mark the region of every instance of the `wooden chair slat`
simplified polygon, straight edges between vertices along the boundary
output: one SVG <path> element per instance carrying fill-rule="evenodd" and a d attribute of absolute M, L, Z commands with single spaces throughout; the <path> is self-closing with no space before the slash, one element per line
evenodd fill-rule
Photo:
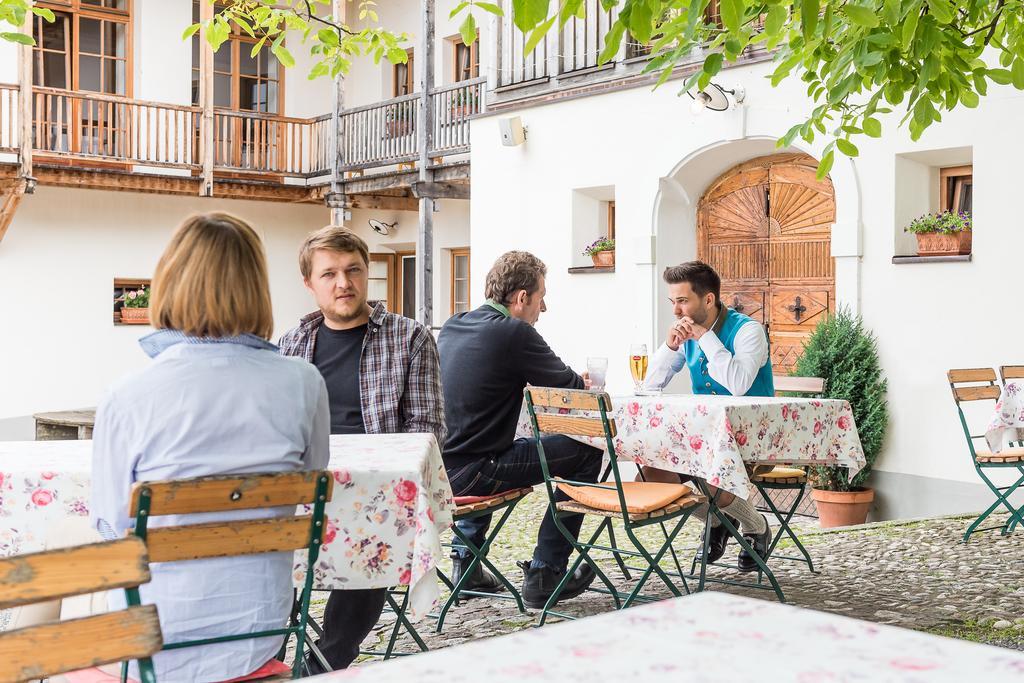
<path fill-rule="evenodd" d="M 328 477 L 328 500 L 332 491 L 333 477 L 323 471 L 302 471 L 285 473 L 242 476 L 235 475 L 173 481 L 140 482 L 133 485 L 131 495 L 130 514 L 133 518 L 138 514 L 141 491 L 149 488 L 151 495 L 150 516 L 211 512 L 283 506 L 292 506 L 313 502 L 314 481 L 323 473 Z"/>
<path fill-rule="evenodd" d="M 998 400 L 1000 396 L 1000 388 L 993 385 L 991 386 L 954 387 L 953 392 L 956 400 L 961 401 L 992 400 Z"/>
<path fill-rule="evenodd" d="M 999 371 L 1000 376 L 1003 381 L 1010 379 L 1024 379 L 1024 365 L 1008 365 L 1004 366 L 1000 366 Z"/>
<path fill-rule="evenodd" d="M 546 414 L 538 413 L 536 417 L 540 432 L 580 436 L 599 437 L 604 436 L 604 429 L 600 419 L 567 415 Z M 609 427 L 612 438 L 617 434 L 614 420 L 609 420 Z"/>
<path fill-rule="evenodd" d="M 10 557 L 0 560 L 0 609 L 113 589 L 137 586 L 150 580 L 146 545 L 140 539 L 132 537 L 119 540 Z"/>
<path fill-rule="evenodd" d="M 281 518 L 201 524 L 159 528 L 149 528 L 147 535 L 150 562 L 167 562 L 295 550 L 308 547 L 312 515 Z M 322 539 L 324 528 L 319 531 Z"/>
<path fill-rule="evenodd" d="M 950 369 L 947 374 L 949 382 L 953 383 L 972 382 L 987 382 L 996 380 L 996 374 L 994 370 L 990 368 L 977 368 L 973 369 Z"/>
<path fill-rule="evenodd" d="M 0 634 L 0 683 L 11 683 L 43 678 L 66 672 L 132 659 L 148 657 L 161 649 L 162 639 L 157 610 L 152 604 L 95 616 L 38 625 Z"/>
<path fill-rule="evenodd" d="M 824 378 L 816 377 L 804 377 L 786 376 L 774 375 L 773 382 L 776 393 L 782 392 L 793 393 L 819 394 L 823 393 L 825 384 Z"/>
<path fill-rule="evenodd" d="M 577 410 L 583 410 L 596 411 L 600 409 L 599 402 L 599 397 L 604 397 L 606 410 L 611 411 L 611 401 L 609 396 L 605 393 L 580 390 L 563 389 L 539 387 L 531 387 L 526 390 L 530 395 L 535 407 L 554 408 L 567 408 Z"/>

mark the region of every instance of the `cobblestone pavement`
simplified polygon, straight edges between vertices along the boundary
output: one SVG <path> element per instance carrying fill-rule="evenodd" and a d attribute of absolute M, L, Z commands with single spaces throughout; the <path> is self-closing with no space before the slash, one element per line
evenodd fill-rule
<path fill-rule="evenodd" d="M 790 604 L 888 624 L 1024 650 L 1024 534 L 1020 531 L 1006 538 L 994 531 L 975 534 L 968 546 L 959 542 L 971 518 L 953 517 L 898 523 L 882 523 L 835 531 L 819 530 L 814 519 L 797 527 L 820 573 L 812 575 L 804 564 L 775 561 L 772 566 Z M 471 640 L 509 633 L 534 626 L 538 612 L 519 613 L 511 600 L 473 599 L 451 610 L 441 635 L 434 632 L 435 619 L 426 618 L 416 627 L 431 650 Z M 540 489 L 518 506 L 491 551 L 491 558 L 517 587 L 523 576 L 513 562 L 531 557 L 537 525 L 545 507 Z M 589 592 L 559 607 L 574 616 L 592 615 L 613 609 L 609 596 Z M 686 570 L 698 539 L 699 523 L 691 519 L 675 543 Z M 387 614 L 364 644 L 364 648 L 380 648 L 389 635 L 393 617 Z M 711 588 L 765 599 L 775 599 L 772 592 L 713 584 Z M 609 557 L 598 561 L 620 588 L 628 585 Z M 645 587 L 645 594 L 669 598 L 670 592 L 655 578 Z M 401 652 L 416 652 L 416 645 L 404 632 L 396 649 Z M 652 548 L 662 531 L 655 525 L 644 530 Z M 740 575 L 723 568 L 714 568 L 712 575 L 735 579 Z M 735 559 L 737 548 L 731 543 L 723 560 Z M 588 528 L 596 526 L 596 520 L 588 520 Z M 621 546 L 625 537 L 616 534 Z"/>

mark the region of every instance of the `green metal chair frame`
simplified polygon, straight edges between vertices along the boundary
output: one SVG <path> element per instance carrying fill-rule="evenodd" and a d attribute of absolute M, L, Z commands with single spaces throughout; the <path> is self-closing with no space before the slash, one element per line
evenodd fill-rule
<path fill-rule="evenodd" d="M 296 636 L 295 658 L 292 668 L 292 679 L 301 677 L 306 627 L 315 566 L 326 527 L 325 504 L 330 500 L 334 478 L 326 470 L 266 474 L 213 476 L 169 481 L 137 483 L 133 486 L 130 516 L 135 517 L 134 535 L 144 540 L 150 548 L 151 561 L 174 561 L 295 550 L 301 547 L 272 537 L 289 526 L 306 528 L 307 570 L 299 602 L 298 620 L 281 628 L 164 644 L 163 651 L 280 635 L 285 635 L 284 649 L 289 636 Z M 210 548 L 194 554 L 165 560 L 153 549 L 156 535 L 175 534 L 187 540 L 190 533 L 203 534 L 220 531 L 242 532 L 253 531 L 249 549 Z M 156 516 L 251 509 L 312 504 L 312 514 L 306 516 L 218 522 L 149 529 L 149 520 Z M 122 683 L 127 680 L 127 666 L 122 666 Z M 137 593 L 134 600 L 129 596 L 128 605 L 138 604 Z M 295 491 L 305 486 L 303 493 Z"/>
<path fill-rule="evenodd" d="M 1000 399 L 1001 389 L 996 383 L 996 374 L 990 367 L 977 369 L 957 369 L 948 371 L 947 376 L 954 398 L 972 462 L 978 475 L 996 497 L 996 501 L 991 505 L 969 526 L 964 535 L 963 542 L 967 543 L 974 532 L 1001 529 L 1001 535 L 1006 535 L 1012 532 L 1019 523 L 1024 525 L 1024 507 L 1015 509 L 1008 499 L 1020 486 L 1024 485 L 1024 456 L 1014 461 L 982 461 L 974 445 L 975 440 L 984 438 L 983 434 L 972 434 L 960 403 L 975 401 L 992 401 L 994 405 Z M 998 487 L 987 475 L 985 470 L 1016 469 L 1020 476 L 1013 485 Z M 983 528 L 977 528 L 1002 505 L 1010 513 L 1007 521 L 1001 525 Z"/>
<path fill-rule="evenodd" d="M 811 574 L 817 574 L 810 554 L 792 529 L 790 524 L 801 502 L 807 493 L 807 482 L 806 470 L 801 482 L 775 482 L 754 476 L 751 480 L 766 504 L 767 509 L 761 507 L 761 511 L 770 511 L 779 522 L 779 526 L 767 550 L 767 559 L 785 560 L 806 563 Z M 816 377 L 775 376 L 773 379 L 777 394 L 794 394 L 802 397 L 819 398 L 825 394 L 825 379 Z M 781 511 L 767 492 L 771 490 L 797 491 L 797 495 L 787 509 Z M 801 556 L 775 555 L 774 551 L 784 535 L 790 537 Z"/>
<path fill-rule="evenodd" d="M 675 597 L 682 595 L 660 563 L 688 518 L 701 501 L 701 497 L 694 493 L 691 504 L 657 516 L 635 515 L 628 512 L 614 441 L 615 424 L 607 415 L 612 402 L 606 393 L 548 388 L 526 387 L 524 395 L 537 446 L 549 502 L 548 507 L 556 526 L 577 552 L 577 558 L 568 569 L 543 608 L 538 625 L 543 625 L 549 615 L 572 620 L 573 616 L 552 610 L 568 581 L 583 562 L 587 562 L 604 585 L 606 589 L 589 589 L 612 596 L 616 609 L 624 609 L 639 601 L 649 601 L 654 599 L 640 594 L 651 574 L 656 574 Z M 544 433 L 577 436 L 603 436 L 614 484 L 585 482 L 552 477 L 549 470 L 541 438 Z M 559 484 L 616 491 L 620 507 L 615 517 L 621 519 L 625 533 L 636 550 L 618 547 L 611 532 L 613 516 L 605 516 L 587 542 L 574 538 L 561 519 L 580 512 L 560 509 L 555 497 L 555 487 Z M 642 558 L 646 564 L 633 590 L 627 594 L 618 591 L 590 554 L 593 549 L 612 553 L 621 564 L 619 556 Z M 636 535 L 634 530 L 653 524 L 663 523 L 672 519 L 678 520 L 657 552 L 652 555 Z M 610 533 L 611 545 L 601 545 L 596 542 L 606 530 Z M 544 413 L 538 416 L 537 405 L 544 408 L 559 408 L 559 414 Z M 690 592 L 685 576 L 679 571 L 685 593 Z M 589 417 L 595 411 L 600 418 Z"/>
<path fill-rule="evenodd" d="M 453 583 L 440 569 L 437 570 L 439 578 L 450 589 L 450 594 L 438 614 L 435 632 L 440 633 L 447 615 L 453 606 L 458 605 L 462 595 L 510 600 L 514 600 L 520 613 L 526 612 L 520 592 L 488 558 L 489 549 L 518 503 L 526 497 L 532 489 L 528 488 L 520 488 L 496 494 L 494 502 L 486 500 L 479 502 L 480 507 L 461 513 L 455 512 L 451 528 L 454 535 L 469 552 L 472 558 L 469 564 L 463 571 L 457 583 Z M 473 574 L 477 566 L 482 565 L 503 584 L 508 591 L 507 595 L 468 590 L 461 588 Z M 457 527 L 456 522 L 494 514 L 501 513 L 496 523 L 492 522 L 483 544 L 478 547 Z M 453 542 L 449 547 L 456 547 Z"/>
<path fill-rule="evenodd" d="M 430 650 L 407 616 L 408 600 L 408 587 L 392 587 L 387 589 L 385 611 L 395 613 L 395 623 L 391 629 L 389 638 L 384 650 L 360 650 L 360 656 L 381 657 L 384 661 L 397 657 L 408 656 L 415 653 L 394 651 L 397 640 L 403 628 L 411 637 L 421 652 Z M 331 672 L 332 668 L 316 643 L 316 639 L 324 636 L 324 628 L 312 617 L 308 617 L 305 644 L 306 648 L 324 670 Z M 293 623 L 298 623 L 299 617 L 298 602 L 293 613 Z M 331 592 L 328 590 L 314 590 L 314 592 Z M 308 670 L 306 675 L 313 675 Z M 401 598 L 400 604 L 396 598 Z"/>

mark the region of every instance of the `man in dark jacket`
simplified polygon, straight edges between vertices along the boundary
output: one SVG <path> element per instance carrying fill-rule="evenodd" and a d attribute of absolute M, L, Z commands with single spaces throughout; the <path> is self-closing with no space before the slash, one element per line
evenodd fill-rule
<path fill-rule="evenodd" d="M 438 340 L 448 437 L 442 454 L 455 496 L 481 496 L 544 482 L 538 451 L 532 439 L 515 439 L 525 385 L 585 389 L 585 381 L 556 356 L 534 327 L 544 307 L 546 266 L 532 254 L 514 250 L 498 258 L 487 277 L 485 287 L 486 304 L 475 310 L 453 316 L 443 326 Z M 548 513 L 541 524 L 532 561 L 519 563 L 524 572 L 523 599 L 530 607 L 542 607 L 566 572 L 572 546 L 561 534 Z M 551 435 L 542 439 L 550 474 L 578 481 L 596 482 L 601 467 L 602 451 L 565 436 Z M 568 581 L 559 599 L 573 598 L 585 591 L 596 576 L 585 562 Z M 483 544 L 490 516 L 460 522 L 460 529 L 477 544 Z M 500 584 L 479 565 L 467 588 L 489 591 L 500 590 Z M 466 548 L 453 551 L 454 572 L 457 578 L 469 560 Z M 582 514 L 563 518 L 564 525 L 577 536 L 582 523 Z M 568 499 L 560 492 L 555 495 L 562 500 Z"/>

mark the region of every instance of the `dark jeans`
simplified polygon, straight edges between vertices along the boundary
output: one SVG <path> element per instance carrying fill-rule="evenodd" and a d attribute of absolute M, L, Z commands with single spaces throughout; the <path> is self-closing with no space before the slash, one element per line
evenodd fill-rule
<path fill-rule="evenodd" d="M 332 590 L 327 602 L 323 619 L 324 635 L 317 644 L 333 670 L 346 669 L 359 654 L 360 645 L 379 620 L 386 601 L 387 589 L 376 589 L 348 590 Z"/>
<path fill-rule="evenodd" d="M 543 483 L 544 479 L 538 452 L 533 439 L 517 439 L 508 450 L 466 465 L 447 471 L 455 496 L 487 496 L 506 490 L 525 487 Z M 541 438 L 550 475 L 585 482 L 596 482 L 601 468 L 603 451 L 562 435 L 553 435 Z M 546 514 L 540 527 L 533 559 L 558 571 L 565 571 L 572 547 L 557 528 L 550 514 Z M 484 543 L 491 516 L 487 515 L 456 523 L 460 530 L 478 546 Z M 577 538 L 584 515 L 571 515 L 562 518 L 562 523 Z M 555 495 L 557 502 L 570 499 L 559 490 Z M 468 549 L 457 547 L 457 551 L 464 557 L 468 556 Z"/>

